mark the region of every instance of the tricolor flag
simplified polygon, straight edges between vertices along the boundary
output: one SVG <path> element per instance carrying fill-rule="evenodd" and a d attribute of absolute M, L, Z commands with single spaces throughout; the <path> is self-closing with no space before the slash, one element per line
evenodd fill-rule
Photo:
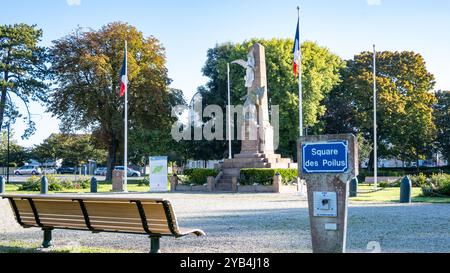
<path fill-rule="evenodd" d="M 298 21 L 296 33 L 294 44 L 293 55 L 294 53 L 294 61 L 293 66 L 294 74 L 297 76 L 299 72 L 300 58 L 301 51 L 300 50 L 300 40 L 299 19 Z"/>
<path fill-rule="evenodd" d="M 127 49 L 125 49 L 124 59 L 123 62 L 121 72 L 121 78 L 120 93 L 120 97 L 122 97 L 124 96 L 127 89 L 128 80 L 127 75 Z"/>

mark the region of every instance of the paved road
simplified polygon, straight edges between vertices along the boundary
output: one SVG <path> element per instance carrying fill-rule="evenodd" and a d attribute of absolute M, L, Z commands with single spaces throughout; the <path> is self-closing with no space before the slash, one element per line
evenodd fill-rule
<path fill-rule="evenodd" d="M 180 194 L 170 194 L 148 195 L 168 198 L 173 201 L 181 227 L 203 228 L 208 235 L 202 238 L 190 237 L 178 239 L 166 238 L 162 239 L 161 246 L 163 252 L 256 252 L 311 252 L 308 212 L 306 200 L 291 194 Z M 450 204 L 415 204 L 411 205 L 352 203 L 349 209 L 348 252 L 368 252 L 367 244 L 372 241 L 379 242 L 382 252 L 450 252 Z M 123 249 L 140 252 L 149 252 L 149 240 L 144 236 L 113 234 L 92 234 L 88 232 L 64 231 L 59 230 L 54 232 L 55 245 L 61 246 L 79 244 L 86 246 Z M 14 224 L 7 232 L 0 232 L 0 242 L 21 241 L 37 244 L 42 240 L 40 229 L 25 230 Z"/>

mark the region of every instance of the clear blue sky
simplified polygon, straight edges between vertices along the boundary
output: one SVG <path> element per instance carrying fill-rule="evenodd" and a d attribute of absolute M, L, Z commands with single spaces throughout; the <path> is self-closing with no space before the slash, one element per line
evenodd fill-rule
<path fill-rule="evenodd" d="M 173 0 L 158 1 L 154 0 L 43 0 L 36 1 L 25 0 L 3 1 L 0 24 L 25 23 L 36 24 L 44 30 L 43 45 L 50 45 L 52 40 L 60 38 L 79 26 L 97 29 L 103 25 L 115 21 L 123 21 L 134 25 L 146 35 L 153 35 L 161 41 L 166 49 L 169 73 L 173 81 L 172 87 L 182 89 L 189 99 L 197 88 L 207 80 L 202 77 L 201 69 L 206 59 L 206 51 L 217 43 L 230 42 L 239 42 L 253 37 L 270 38 L 274 37 L 294 38 L 295 26 L 297 18 L 296 6 L 301 5 L 302 26 L 302 40 L 311 40 L 319 43 L 345 59 L 351 58 L 362 51 L 370 50 L 375 42 L 378 50 L 412 50 L 422 54 L 427 62 L 427 67 L 436 77 L 438 89 L 450 89 L 450 73 L 448 69 L 450 62 L 450 1 L 446 0 L 298 0 Z M 58 122 L 50 117 L 43 108 L 33 104 L 32 112 L 38 125 L 38 133 L 26 141 L 19 140 L 25 126 L 19 123 L 14 126 L 20 144 L 27 146 L 39 143 L 53 132 L 58 132 Z"/>

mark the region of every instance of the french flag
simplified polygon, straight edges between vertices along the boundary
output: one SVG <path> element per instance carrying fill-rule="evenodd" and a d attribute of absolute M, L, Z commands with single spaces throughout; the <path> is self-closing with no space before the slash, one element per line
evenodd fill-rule
<path fill-rule="evenodd" d="M 123 62 L 121 72 L 121 78 L 120 93 L 120 97 L 122 97 L 124 96 L 127 89 L 128 80 L 127 75 L 127 50 L 125 49 L 124 59 Z"/>
<path fill-rule="evenodd" d="M 298 19 L 296 34 L 294 44 L 293 55 L 294 53 L 294 59 L 293 68 L 295 76 L 297 76 L 299 72 L 300 58 L 301 51 L 300 50 L 300 26 L 299 21 Z"/>

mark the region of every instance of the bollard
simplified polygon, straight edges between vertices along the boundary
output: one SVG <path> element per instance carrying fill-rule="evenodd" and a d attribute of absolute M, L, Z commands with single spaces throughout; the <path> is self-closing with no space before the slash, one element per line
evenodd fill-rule
<path fill-rule="evenodd" d="M 41 194 L 48 194 L 48 189 L 49 183 L 48 185 L 48 180 L 44 175 L 41 180 Z"/>
<path fill-rule="evenodd" d="M 3 176 L 0 176 L 0 194 L 4 194 L 6 191 L 5 180 Z"/>
<path fill-rule="evenodd" d="M 172 174 L 174 175 L 170 177 L 170 180 L 171 192 L 175 192 L 177 190 L 178 182 L 179 182 L 177 174 Z"/>
<path fill-rule="evenodd" d="M 232 192 L 233 192 L 237 193 L 239 190 L 238 181 L 237 177 L 233 177 L 232 180 Z"/>
<path fill-rule="evenodd" d="M 273 179 L 273 191 L 276 193 L 280 193 L 282 185 L 282 177 L 280 173 L 278 171 Z"/>
<path fill-rule="evenodd" d="M 412 183 L 409 177 L 407 176 L 406 176 L 402 179 L 401 183 L 400 192 L 400 203 L 411 203 L 412 201 L 411 194 L 412 196 Z"/>
<path fill-rule="evenodd" d="M 349 196 L 352 197 L 357 197 L 358 193 L 358 184 L 359 182 L 357 177 L 356 177 L 352 179 L 350 183 L 349 192 Z"/>
<path fill-rule="evenodd" d="M 91 193 L 97 193 L 98 191 L 98 183 L 96 178 L 94 177 L 92 177 L 90 185 L 91 187 Z"/>
<path fill-rule="evenodd" d="M 215 177 L 207 177 L 207 188 L 208 192 L 213 192 L 215 188 Z"/>

